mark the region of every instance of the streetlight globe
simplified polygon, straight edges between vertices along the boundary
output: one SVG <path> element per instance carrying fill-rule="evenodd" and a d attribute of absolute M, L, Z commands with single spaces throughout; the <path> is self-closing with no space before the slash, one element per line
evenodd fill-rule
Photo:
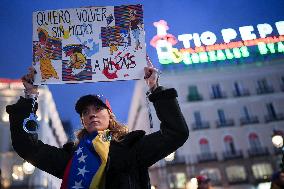
<path fill-rule="evenodd" d="M 23 163 L 23 170 L 25 174 L 32 174 L 34 172 L 35 168 L 33 165 L 26 161 Z"/>
<path fill-rule="evenodd" d="M 277 148 L 279 148 L 283 147 L 283 137 L 280 135 L 275 135 L 272 137 L 272 141 L 273 145 Z"/>

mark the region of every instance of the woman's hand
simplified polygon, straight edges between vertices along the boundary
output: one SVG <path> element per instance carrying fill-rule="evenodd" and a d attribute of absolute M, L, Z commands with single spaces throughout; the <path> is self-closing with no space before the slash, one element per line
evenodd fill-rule
<path fill-rule="evenodd" d="M 29 73 L 23 76 L 21 79 L 25 88 L 25 94 L 27 95 L 38 94 L 38 86 L 34 85 L 33 86 L 34 79 L 35 73 L 36 75 L 36 71 L 33 67 L 29 67 Z"/>
<path fill-rule="evenodd" d="M 145 74 L 144 78 L 146 82 L 146 83 L 151 91 L 154 91 L 158 86 L 158 80 L 159 76 L 158 69 L 154 68 L 152 63 L 149 57 L 147 55 L 146 57 L 147 63 L 147 67 L 144 67 L 144 70 Z"/>

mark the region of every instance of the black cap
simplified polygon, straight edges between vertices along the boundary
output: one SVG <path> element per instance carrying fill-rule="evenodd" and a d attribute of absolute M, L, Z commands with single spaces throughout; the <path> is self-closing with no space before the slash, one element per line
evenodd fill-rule
<path fill-rule="evenodd" d="M 101 95 L 98 95 L 91 94 L 80 97 L 79 99 L 76 103 L 75 108 L 76 111 L 81 117 L 82 113 L 82 112 L 87 106 L 92 105 L 103 107 L 104 107 L 110 110 L 112 112 L 111 107 L 108 100 Z"/>

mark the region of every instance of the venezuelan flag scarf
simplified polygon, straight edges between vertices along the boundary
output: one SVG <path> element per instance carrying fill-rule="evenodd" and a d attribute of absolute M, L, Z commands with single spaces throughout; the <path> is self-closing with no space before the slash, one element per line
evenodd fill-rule
<path fill-rule="evenodd" d="M 81 139 L 73 156 L 69 162 L 65 170 L 63 179 L 61 189 L 101 189 L 104 184 L 104 171 L 106 166 L 109 150 L 110 142 L 103 139 L 101 135 L 102 133 L 95 132 L 85 136 Z"/>

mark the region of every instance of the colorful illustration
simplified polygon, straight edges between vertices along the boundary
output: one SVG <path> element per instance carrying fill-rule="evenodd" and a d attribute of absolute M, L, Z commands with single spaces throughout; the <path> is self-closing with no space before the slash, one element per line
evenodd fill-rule
<path fill-rule="evenodd" d="M 143 15 L 142 5 L 124 5 L 120 6 L 90 7 L 42 11 L 34 12 L 33 17 L 34 64 L 35 68 L 41 75 L 36 75 L 35 84 L 72 83 L 123 80 L 142 79 L 143 75 L 143 70 L 146 65 L 145 38 L 144 34 Z"/>
<path fill-rule="evenodd" d="M 42 80 L 45 81 L 50 78 L 54 78 L 59 79 L 58 75 L 52 64 L 52 59 L 55 60 L 61 59 L 62 56 L 61 51 L 61 43 L 60 39 L 50 37 L 45 29 L 39 28 L 37 30 L 39 41 L 33 43 L 34 61 L 33 61 L 35 65 L 37 61 L 38 62 L 40 63 L 40 71 Z"/>
<path fill-rule="evenodd" d="M 138 48 L 142 48 L 140 44 L 139 38 L 140 34 L 140 30 L 144 30 L 142 29 L 142 25 L 140 17 L 138 15 L 137 11 L 135 9 L 131 9 L 129 12 L 130 22 L 130 29 L 135 40 L 135 50 L 138 50 Z"/>
<path fill-rule="evenodd" d="M 63 48 L 64 53 L 65 51 L 65 56 L 70 57 L 69 61 L 64 60 L 62 66 L 62 80 L 65 81 L 76 81 L 91 80 L 92 78 L 92 67 L 90 63 L 90 60 L 87 60 L 85 55 L 81 53 L 83 49 L 87 49 L 89 48 L 85 46 L 80 44 L 72 44 L 64 47 Z"/>

